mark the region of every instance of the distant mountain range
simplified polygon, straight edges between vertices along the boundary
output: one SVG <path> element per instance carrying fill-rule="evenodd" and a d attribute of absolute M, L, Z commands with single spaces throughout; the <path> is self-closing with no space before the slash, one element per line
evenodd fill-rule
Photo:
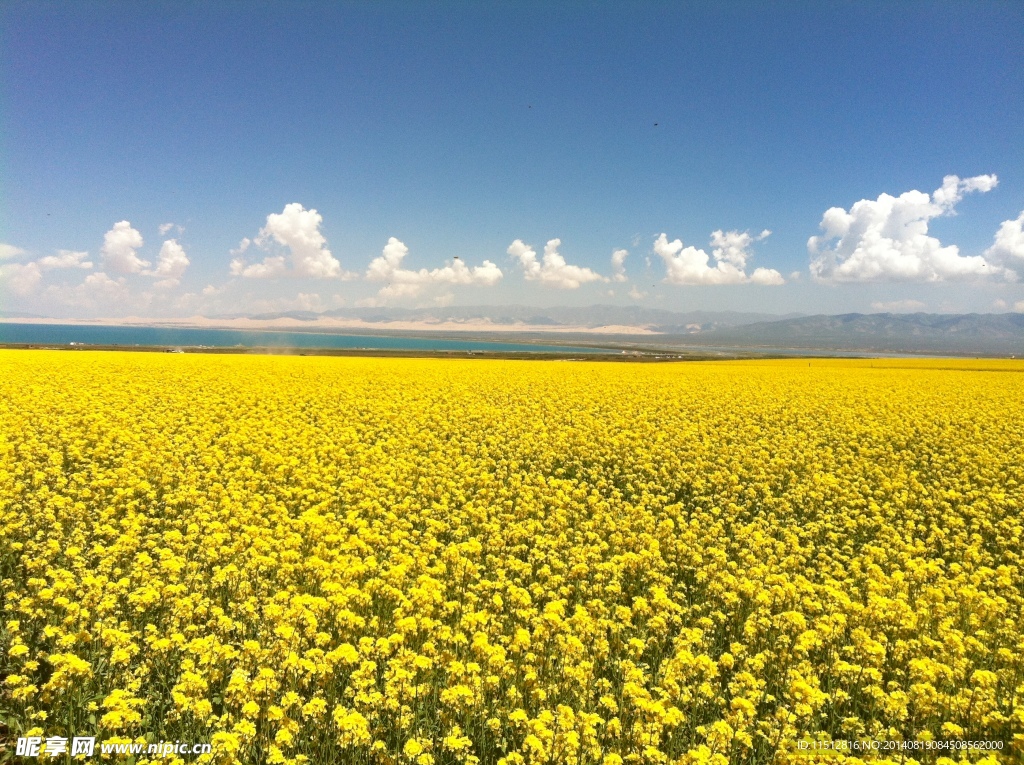
<path fill-rule="evenodd" d="M 891 314 L 853 314 L 817 315 L 751 323 L 738 326 L 714 328 L 708 331 L 672 339 L 688 345 L 710 346 L 781 347 L 814 349 L 857 350 L 880 352 L 907 352 L 994 355 L 1024 355 L 1024 313 L 988 314 Z"/>
<path fill-rule="evenodd" d="M 302 321 L 314 321 L 321 316 L 357 319 L 372 323 L 398 321 L 431 323 L 488 321 L 494 324 L 540 326 L 552 329 L 582 327 L 597 329 L 606 326 L 645 328 L 661 334 L 656 339 L 648 334 L 645 342 L 665 346 L 788 348 L 876 352 L 972 355 L 1024 355 L 1024 313 L 983 314 L 903 314 L 775 315 L 751 312 L 719 311 L 677 312 L 633 306 L 594 305 L 583 307 L 539 308 L 515 305 L 409 309 L 395 308 L 343 308 L 322 313 L 293 312 L 247 316 L 263 320 L 286 317 Z"/>

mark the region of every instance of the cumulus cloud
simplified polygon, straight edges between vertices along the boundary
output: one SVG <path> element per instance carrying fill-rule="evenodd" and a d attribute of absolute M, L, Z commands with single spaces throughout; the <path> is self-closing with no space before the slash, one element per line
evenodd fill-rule
<path fill-rule="evenodd" d="M 568 264 L 558 251 L 562 240 L 556 238 L 548 241 L 545 247 L 542 261 L 538 261 L 536 252 L 528 245 L 517 239 L 507 248 L 507 253 L 517 260 L 523 270 L 525 279 L 529 281 L 538 281 L 545 285 L 561 289 L 576 289 L 584 283 L 599 281 L 606 282 L 610 280 L 588 268 Z"/>
<path fill-rule="evenodd" d="M 72 287 L 61 285 L 52 285 L 47 288 L 46 294 L 49 298 L 66 305 L 92 309 L 124 308 L 128 303 L 137 308 L 146 305 L 151 297 L 151 293 L 141 293 L 133 294 L 129 291 L 125 277 L 113 278 L 101 270 L 89 274 L 82 282 Z"/>
<path fill-rule="evenodd" d="M 156 282 L 155 286 L 165 288 L 176 287 L 190 262 L 182 246 L 174 238 L 164 242 L 159 253 L 156 269 L 144 272 L 145 275 L 159 277 L 161 281 Z"/>
<path fill-rule="evenodd" d="M 266 224 L 259 232 L 255 239 L 243 238 L 236 249 L 231 250 L 230 254 L 234 256 L 230 264 L 231 275 L 253 278 L 270 278 L 291 274 L 302 277 L 351 279 L 356 275 L 344 270 L 328 248 L 326 239 L 320 230 L 323 218 L 315 209 L 306 210 L 301 203 L 288 203 L 281 213 L 273 213 L 267 216 Z M 252 244 L 266 251 L 275 246 L 285 248 L 291 261 L 290 270 L 285 256 L 281 254 L 269 254 L 260 263 L 248 264 L 243 256 Z"/>
<path fill-rule="evenodd" d="M 777 270 L 760 267 L 754 270 L 750 277 L 750 283 L 765 286 L 779 286 L 785 284 L 785 279 Z"/>
<path fill-rule="evenodd" d="M 905 299 L 886 302 L 878 301 L 871 303 L 872 310 L 891 313 L 903 313 L 918 312 L 926 309 L 926 304 L 920 301 L 911 299 Z"/>
<path fill-rule="evenodd" d="M 229 265 L 229 271 L 232 276 L 239 276 L 251 278 L 264 278 L 281 275 L 286 271 L 284 256 L 268 257 L 262 263 L 252 264 L 247 264 L 242 255 L 249 250 L 253 243 L 250 238 L 244 237 L 239 243 L 238 247 L 228 251 L 233 257 Z"/>
<path fill-rule="evenodd" d="M 0 243 L 0 260 L 6 260 L 11 259 L 25 255 L 26 251 L 21 248 L 5 243 Z"/>
<path fill-rule="evenodd" d="M 150 263 L 138 257 L 137 250 L 143 246 L 144 241 L 140 232 L 132 227 L 129 221 L 125 220 L 117 223 L 104 235 L 104 243 L 102 248 L 103 264 L 104 268 L 120 274 L 141 273 Z"/>
<path fill-rule="evenodd" d="M 1014 302 L 1013 312 L 1019 312 L 1024 313 L 1024 300 Z"/>
<path fill-rule="evenodd" d="M 949 212 L 960 202 L 966 193 L 978 192 L 985 193 L 995 188 L 998 184 L 998 179 L 995 174 L 981 175 L 961 180 L 957 175 L 948 175 L 944 177 L 942 186 L 932 194 L 933 202 Z"/>
<path fill-rule="evenodd" d="M 690 246 L 685 247 L 679 238 L 669 242 L 664 232 L 654 242 L 654 252 L 665 262 L 666 272 L 665 281 L 672 284 L 689 285 L 724 285 L 750 283 L 762 285 L 780 285 L 786 282 L 779 272 L 773 269 L 757 268 L 749 276 L 745 269 L 750 258 L 752 244 L 768 237 L 772 232 L 765 230 L 755 237 L 748 232 L 715 230 L 712 234 L 710 241 L 712 252 L 710 256 L 705 250 Z M 715 265 L 709 264 L 713 256 Z"/>
<path fill-rule="evenodd" d="M 764 240 L 771 234 L 770 230 L 765 229 L 756 237 L 747 232 L 717 230 L 712 233 L 711 242 L 715 259 L 720 263 L 728 263 L 733 265 L 742 272 L 746 267 L 746 261 L 751 256 L 750 249 L 753 242 Z"/>
<path fill-rule="evenodd" d="M 629 290 L 628 295 L 629 297 L 635 300 L 640 300 L 647 296 L 648 292 L 642 291 L 635 285 Z"/>
<path fill-rule="evenodd" d="M 125 286 L 125 280 L 123 277 L 115 280 L 103 272 L 97 272 L 87 276 L 83 281 L 82 285 L 89 291 L 94 293 L 116 291 Z"/>
<path fill-rule="evenodd" d="M 937 238 L 928 235 L 928 222 L 933 218 L 955 214 L 955 205 L 968 193 L 989 191 L 999 183 L 996 175 L 985 175 L 964 179 L 950 174 L 944 178 L 942 186 L 931 194 L 912 190 L 895 197 L 884 193 L 875 200 L 860 200 L 848 210 L 835 206 L 824 213 L 820 226 L 824 234 L 808 239 L 811 275 L 817 280 L 825 282 L 938 281 L 1009 275 L 1005 270 L 994 265 L 981 256 L 961 256 L 956 245 L 943 246 Z"/>
<path fill-rule="evenodd" d="M 1002 222 L 995 236 L 993 245 L 984 252 L 984 256 L 993 262 L 1011 269 L 1019 275 L 1024 276 L 1024 211 L 1015 219 Z"/>
<path fill-rule="evenodd" d="M 323 302 L 319 293 L 297 293 L 295 301 L 298 310 L 313 311 L 321 310 L 323 307 Z"/>
<path fill-rule="evenodd" d="M 618 249 L 612 252 L 611 261 L 614 281 L 623 282 L 628 280 L 625 271 L 624 263 L 629 253 L 627 249 Z"/>
<path fill-rule="evenodd" d="M 174 227 L 174 223 L 163 223 L 158 226 L 158 229 L 160 236 L 164 236 Z"/>
<path fill-rule="evenodd" d="M 44 270 L 67 269 L 80 269 L 87 270 L 92 268 L 94 264 L 86 259 L 89 253 L 85 251 L 74 251 L 62 249 L 54 256 L 47 256 L 40 258 L 37 262 L 40 268 Z"/>
<path fill-rule="evenodd" d="M 366 280 L 389 283 L 377 293 L 381 298 L 415 296 L 426 286 L 436 284 L 494 286 L 503 276 L 500 267 L 487 259 L 479 266 L 469 267 L 457 256 L 440 268 L 414 270 L 402 268 L 402 262 L 409 252 L 408 247 L 395 237 L 390 237 L 380 256 L 372 260 L 366 272 Z"/>
<path fill-rule="evenodd" d="M 39 265 L 35 262 L 24 264 L 13 263 L 0 266 L 0 285 L 17 295 L 27 295 L 34 291 L 42 278 L 42 273 Z"/>
<path fill-rule="evenodd" d="M 248 264 L 241 258 L 235 258 L 230 262 L 229 271 L 232 276 L 239 276 L 247 278 L 274 278 L 285 275 L 288 271 L 284 256 L 268 256 L 258 263 Z"/>
<path fill-rule="evenodd" d="M 56 255 L 46 256 L 35 261 L 24 263 L 12 263 L 0 266 L 0 279 L 8 290 L 19 295 L 26 295 L 32 293 L 42 280 L 44 271 L 63 269 L 89 269 L 93 268 L 93 263 L 86 260 L 88 253 L 84 251 L 58 250 Z"/>
<path fill-rule="evenodd" d="M 262 243 L 271 238 L 291 251 L 294 271 L 299 275 L 320 278 L 340 277 L 342 271 L 340 263 L 326 247 L 326 239 L 319 230 L 322 223 L 322 216 L 314 209 L 306 210 L 300 203 L 291 203 L 286 205 L 282 213 L 268 215 L 266 225 L 260 232 L 257 243 Z"/>

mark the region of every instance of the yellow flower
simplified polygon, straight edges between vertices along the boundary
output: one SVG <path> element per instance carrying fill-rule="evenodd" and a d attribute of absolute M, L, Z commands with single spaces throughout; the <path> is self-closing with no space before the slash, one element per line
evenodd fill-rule
<path fill-rule="evenodd" d="M 215 749 L 196 761 L 343 762 L 534 765 L 543 762 L 722 764 L 775 748 L 782 762 L 807 740 L 1000 738 L 1024 724 L 1011 702 L 1024 654 L 1021 541 L 1024 537 L 1024 362 L 1016 360 L 758 360 L 659 364 L 433 359 L 394 359 L 0 350 L 0 557 L 8 724 L 30 735 L 58 735 L 90 725 L 129 741 L 152 724 Z M 1001 756 L 1015 757 L 1022 742 L 1011 736 Z"/>

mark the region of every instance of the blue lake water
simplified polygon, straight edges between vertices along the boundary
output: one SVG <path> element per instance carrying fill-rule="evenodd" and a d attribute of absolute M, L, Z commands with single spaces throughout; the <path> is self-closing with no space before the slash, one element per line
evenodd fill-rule
<path fill-rule="evenodd" d="M 182 328 L 28 324 L 0 323 L 0 343 L 67 346 L 71 343 L 89 345 L 204 347 L 225 348 L 241 346 L 246 347 L 447 351 L 473 351 L 588 354 L 618 352 L 609 350 L 574 346 L 418 337 L 349 335 L 300 332 Z"/>

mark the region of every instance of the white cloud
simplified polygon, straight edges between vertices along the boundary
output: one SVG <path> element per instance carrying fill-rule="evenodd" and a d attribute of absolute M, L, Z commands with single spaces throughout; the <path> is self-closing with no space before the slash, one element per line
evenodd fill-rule
<path fill-rule="evenodd" d="M 357 275 L 345 270 L 327 247 L 327 241 L 319 229 L 324 218 L 314 209 L 306 210 L 301 203 L 288 203 L 281 213 L 273 213 L 267 216 L 266 223 L 255 239 L 243 238 L 236 249 L 229 250 L 233 257 L 230 266 L 230 274 L 250 278 L 273 278 L 290 274 L 302 277 L 352 279 Z M 260 263 L 248 264 L 242 256 L 253 244 L 266 251 L 275 245 L 286 249 L 291 261 L 290 270 L 284 254 L 269 254 Z"/>
<path fill-rule="evenodd" d="M 171 305 L 175 310 L 194 311 L 199 301 L 199 296 L 193 292 L 186 292 L 175 296 Z"/>
<path fill-rule="evenodd" d="M 422 291 L 423 285 L 416 283 L 399 283 L 395 284 L 390 284 L 382 288 L 378 291 L 378 295 L 383 298 L 394 298 L 411 297 L 417 295 Z"/>
<path fill-rule="evenodd" d="M 778 270 L 759 267 L 753 271 L 750 277 L 750 283 L 765 286 L 780 286 L 785 284 L 785 279 Z"/>
<path fill-rule="evenodd" d="M 42 278 L 41 269 L 35 261 L 27 264 L 12 263 L 0 266 L 0 282 L 5 288 L 18 295 L 27 295 L 34 291 Z"/>
<path fill-rule="evenodd" d="M 613 277 L 614 281 L 621 282 L 628 281 L 625 271 L 624 263 L 629 253 L 627 249 L 618 249 L 612 252 L 611 260 L 613 272 Z"/>
<path fill-rule="evenodd" d="M 865 282 L 898 281 L 934 282 L 956 279 L 968 279 L 998 275 L 1007 276 L 1006 271 L 993 265 L 980 256 L 961 256 L 956 245 L 943 246 L 937 238 L 928 235 L 928 221 L 937 217 L 954 214 L 954 208 L 967 192 L 988 192 L 997 185 L 996 175 L 986 175 L 965 179 L 951 175 L 944 178 L 942 186 L 931 195 L 915 190 L 906 192 L 897 197 L 882 193 L 876 200 L 862 200 L 854 204 L 849 211 L 834 206 L 825 212 L 820 225 L 824 235 L 811 237 L 808 241 L 811 274 L 817 280 L 827 282 Z"/>
<path fill-rule="evenodd" d="M 1019 312 L 1024 313 L 1024 300 L 1014 302 L 1013 312 Z"/>
<path fill-rule="evenodd" d="M 926 304 L 920 301 L 908 299 L 885 302 L 876 301 L 871 304 L 872 310 L 880 312 L 897 313 L 919 312 L 926 308 Z"/>
<path fill-rule="evenodd" d="M 8 244 L 0 243 L 0 260 L 12 259 L 27 254 L 26 251 L 21 248 Z"/>
<path fill-rule="evenodd" d="M 37 262 L 40 268 L 44 270 L 63 269 L 71 269 L 75 268 L 88 270 L 92 268 L 94 264 L 86 259 L 89 253 L 84 251 L 58 250 L 57 256 L 47 256 L 40 258 Z"/>
<path fill-rule="evenodd" d="M 798 270 L 790 273 L 788 277 L 789 281 L 795 281 L 799 280 L 802 276 L 802 272 Z"/>
<path fill-rule="evenodd" d="M 715 230 L 712 234 L 710 241 L 715 264 L 709 265 L 710 257 L 706 251 L 692 246 L 685 247 L 679 238 L 669 242 L 664 232 L 654 242 L 654 252 L 664 261 L 666 268 L 665 281 L 672 284 L 689 285 L 721 285 L 750 283 L 762 285 L 780 285 L 786 282 L 779 272 L 773 269 L 757 268 L 749 277 L 744 270 L 751 255 L 750 249 L 753 243 L 767 238 L 772 232 L 765 230 L 755 237 L 748 232 Z"/>
<path fill-rule="evenodd" d="M 706 251 L 690 246 L 685 248 L 680 238 L 669 242 L 666 234 L 662 233 L 654 242 L 654 251 L 664 261 L 666 268 L 666 281 L 673 284 L 736 284 L 746 281 L 746 275 L 732 264 L 727 262 L 717 263 L 715 267 L 708 266 L 709 256 Z"/>
<path fill-rule="evenodd" d="M 998 310 L 1005 310 L 1008 305 L 1006 301 L 1000 298 L 998 298 L 993 301 L 992 307 Z"/>
<path fill-rule="evenodd" d="M 640 300 L 647 296 L 648 293 L 639 289 L 635 284 L 629 291 L 628 294 L 629 297 L 635 300 Z"/>
<path fill-rule="evenodd" d="M 584 283 L 609 280 L 588 268 L 568 264 L 558 251 L 562 240 L 556 238 L 548 241 L 545 247 L 542 261 L 538 261 L 536 253 L 532 248 L 517 238 L 509 247 L 506 252 L 517 260 L 523 269 L 525 279 L 529 281 L 539 281 L 543 284 L 561 289 L 576 289 Z"/>
<path fill-rule="evenodd" d="M 57 255 L 47 256 L 31 262 L 22 264 L 12 263 L 0 267 L 0 277 L 7 289 L 18 295 L 27 295 L 33 292 L 42 280 L 44 271 L 60 269 L 89 269 L 93 268 L 93 263 L 85 260 L 88 256 L 88 252 L 82 251 L 59 250 Z"/>
<path fill-rule="evenodd" d="M 103 262 L 104 267 L 112 271 L 125 274 L 142 272 L 150 263 L 139 258 L 135 252 L 145 244 L 141 234 L 138 230 L 132 228 L 127 220 L 116 223 L 104 236 L 104 243 L 102 248 Z"/>
<path fill-rule="evenodd" d="M 159 225 L 158 230 L 160 236 L 164 236 L 174 227 L 174 223 L 164 223 Z"/>
<path fill-rule="evenodd" d="M 720 263 L 728 263 L 743 271 L 746 267 L 746 261 L 751 255 L 750 248 L 753 243 L 767 238 L 771 234 L 770 230 L 765 229 L 756 238 L 747 232 L 717 230 L 712 233 L 711 242 L 715 259 Z"/>
<path fill-rule="evenodd" d="M 933 202 L 951 213 L 956 204 L 960 202 L 966 193 L 978 192 L 985 193 L 995 188 L 998 184 L 998 179 L 996 175 L 983 175 L 962 179 L 955 175 L 948 175 L 944 177 L 942 186 L 932 194 Z"/>
<path fill-rule="evenodd" d="M 83 281 L 82 285 L 89 291 L 95 293 L 118 291 L 125 286 L 125 280 L 123 277 L 116 280 L 112 278 L 103 272 L 97 272 L 87 276 Z"/>
<path fill-rule="evenodd" d="M 408 247 L 395 237 L 390 237 L 380 256 L 371 261 L 366 272 L 366 280 L 390 283 L 377 293 L 382 297 L 400 297 L 417 295 L 426 285 L 437 284 L 492 286 L 504 276 L 498 266 L 486 259 L 481 265 L 470 268 L 460 258 L 456 257 L 442 267 L 431 270 L 423 269 L 416 271 L 402 268 L 402 262 L 408 253 Z"/>
<path fill-rule="evenodd" d="M 238 247 L 229 251 L 233 257 L 229 265 L 229 271 L 232 276 L 239 276 L 247 278 L 272 278 L 283 276 L 287 271 L 286 262 L 284 256 L 267 256 L 260 263 L 248 264 L 242 256 L 254 244 L 250 238 L 244 237 L 239 243 Z"/>
<path fill-rule="evenodd" d="M 298 309 L 308 311 L 316 311 L 322 309 L 322 301 L 319 293 L 303 293 L 299 292 L 296 298 L 296 305 Z"/>
<path fill-rule="evenodd" d="M 266 225 L 260 232 L 256 242 L 262 244 L 271 239 L 288 248 L 291 252 L 293 269 L 297 275 L 318 278 L 333 278 L 342 276 L 342 269 L 340 263 L 326 247 L 326 239 L 319 230 L 323 217 L 314 209 L 306 210 L 300 203 L 291 203 L 286 205 L 282 213 L 268 215 Z"/>
<path fill-rule="evenodd" d="M 222 293 L 224 288 L 222 287 L 216 287 L 211 284 L 202 289 L 201 294 L 206 297 L 212 297 Z"/>
<path fill-rule="evenodd" d="M 161 281 L 156 282 L 155 286 L 165 288 L 176 287 L 190 262 L 182 246 L 174 238 L 164 242 L 160 251 L 156 268 L 151 271 L 144 271 L 144 275 L 160 277 Z"/>
<path fill-rule="evenodd" d="M 90 274 L 80 283 L 72 287 L 60 285 L 50 285 L 45 292 L 50 298 L 66 305 L 92 309 L 98 308 L 105 309 L 115 308 L 122 309 L 127 304 L 137 307 L 147 304 L 151 296 L 149 293 L 130 294 L 125 277 L 114 279 L 101 270 Z"/>
<path fill-rule="evenodd" d="M 1013 270 L 1019 275 L 1024 276 L 1024 211 L 1015 219 L 1002 222 L 995 236 L 993 245 L 984 252 L 985 257 L 989 258 L 994 263 L 1005 266 Z"/>
<path fill-rule="evenodd" d="M 259 233 L 256 243 L 262 243 L 271 238 L 291 251 L 294 271 L 299 275 L 320 278 L 336 277 L 341 275 L 340 263 L 326 247 L 326 239 L 319 230 L 323 218 L 315 209 L 305 210 L 300 203 L 291 203 L 286 205 L 282 213 L 268 215 L 266 225 Z"/>
<path fill-rule="evenodd" d="M 274 278 L 285 275 L 287 270 L 284 256 L 268 256 L 261 262 L 247 265 L 243 258 L 234 258 L 230 263 L 229 270 L 231 275 L 249 278 Z"/>

